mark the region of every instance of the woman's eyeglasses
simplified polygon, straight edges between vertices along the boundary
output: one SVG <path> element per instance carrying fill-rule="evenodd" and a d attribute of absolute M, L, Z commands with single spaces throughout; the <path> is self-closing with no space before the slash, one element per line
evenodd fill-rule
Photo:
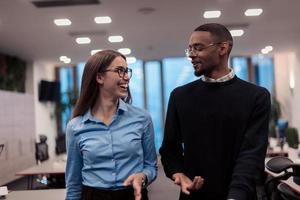
<path fill-rule="evenodd" d="M 108 69 L 100 72 L 102 73 L 107 72 L 109 71 L 118 73 L 118 74 L 120 78 L 124 78 L 126 73 L 127 76 L 129 80 L 132 76 L 132 70 L 131 68 L 127 68 L 119 66 L 119 67 L 114 68 L 116 69 Z"/>

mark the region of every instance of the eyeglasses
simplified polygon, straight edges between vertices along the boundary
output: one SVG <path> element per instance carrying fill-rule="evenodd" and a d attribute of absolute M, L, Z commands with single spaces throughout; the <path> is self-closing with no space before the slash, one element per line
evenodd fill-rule
<path fill-rule="evenodd" d="M 217 43 L 212 43 L 206 46 L 204 46 L 201 44 L 194 44 L 189 46 L 188 49 L 185 49 L 185 53 L 188 58 L 192 53 L 196 52 L 200 52 L 208 48 L 222 43 L 223 42 L 219 42 Z"/>
<path fill-rule="evenodd" d="M 132 76 L 132 70 L 131 68 L 127 68 L 119 66 L 119 67 L 114 68 L 116 69 L 109 69 L 99 72 L 102 73 L 110 71 L 113 72 L 118 73 L 118 74 L 120 78 L 124 78 L 126 73 L 127 76 L 129 80 Z"/>

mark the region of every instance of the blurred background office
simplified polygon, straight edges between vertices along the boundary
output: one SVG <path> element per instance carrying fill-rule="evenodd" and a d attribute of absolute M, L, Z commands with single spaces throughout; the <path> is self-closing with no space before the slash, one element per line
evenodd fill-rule
<path fill-rule="evenodd" d="M 234 37 L 234 47 L 231 54 L 230 64 L 239 78 L 267 88 L 273 97 L 273 113 L 276 119 L 270 122 L 271 130 L 276 131 L 278 118 L 286 120 L 290 128 L 297 131 L 300 127 L 300 87 L 300 37 L 299 14 L 300 1 L 294 0 L 279 1 L 275 0 L 264 1 L 260 0 L 191 0 L 183 1 L 161 0 L 131 0 L 125 1 L 114 0 L 0 0 L 0 144 L 5 145 L 0 156 L 0 186 L 16 179 L 15 173 L 35 164 L 35 151 L 34 144 L 39 142 L 39 135 L 47 136 L 48 149 L 50 158 L 65 151 L 64 137 L 66 126 L 79 93 L 84 62 L 92 54 L 103 49 L 115 49 L 126 55 L 129 65 L 133 70 L 133 76 L 130 82 L 130 86 L 133 97 L 133 105 L 146 109 L 150 112 L 154 122 L 156 150 L 160 147 L 163 135 L 163 124 L 170 92 L 176 87 L 195 80 L 191 63 L 185 56 L 184 51 L 187 47 L 189 37 L 194 28 L 201 24 L 213 22 L 225 24 Z"/>

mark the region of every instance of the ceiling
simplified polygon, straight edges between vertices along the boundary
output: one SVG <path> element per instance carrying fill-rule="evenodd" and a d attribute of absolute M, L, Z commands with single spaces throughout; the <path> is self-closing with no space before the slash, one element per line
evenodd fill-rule
<path fill-rule="evenodd" d="M 273 45 L 273 53 L 300 49 L 300 10 L 300 0 L 184 0 L 100 0 L 101 4 L 89 5 L 38 8 L 30 2 L 34 0 L 0 0 L 0 52 L 20 57 L 28 61 L 45 61 L 60 64 L 59 57 L 63 55 L 72 59 L 72 63 L 86 61 L 92 49 L 115 49 L 128 47 L 132 49 L 131 55 L 144 60 L 160 59 L 164 57 L 184 56 L 184 50 L 187 45 L 192 30 L 203 23 L 214 22 L 225 24 L 230 28 L 241 26 L 246 29 L 243 37 L 235 37 L 232 55 L 248 55 L 260 53 L 261 49 L 268 45 Z M 222 10 L 222 16 L 217 19 L 206 19 L 202 18 L 204 10 Z M 261 16 L 255 17 L 244 17 L 244 11 L 249 8 L 260 8 L 264 10 Z M 72 26 L 62 27 L 56 26 L 52 21 L 57 18 L 69 18 L 72 22 Z M 90 44 L 78 45 L 75 41 L 74 34 L 88 36 L 92 39 Z M 112 19 L 112 24 L 97 24 L 93 21 L 95 16 L 108 16 Z M 107 39 L 109 35 L 122 35 L 124 39 L 123 43 L 109 43 Z M 146 7 L 155 8 L 153 13 L 142 13 L 137 10 Z"/>

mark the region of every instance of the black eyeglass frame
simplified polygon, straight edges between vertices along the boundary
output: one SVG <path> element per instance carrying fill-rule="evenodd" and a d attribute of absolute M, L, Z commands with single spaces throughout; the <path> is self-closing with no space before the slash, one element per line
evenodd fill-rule
<path fill-rule="evenodd" d="M 120 66 L 118 66 L 113 69 L 109 69 L 98 72 L 101 73 L 110 72 L 108 71 L 113 72 L 118 73 L 118 74 L 120 78 L 124 78 L 126 73 L 129 80 L 132 76 L 132 70 L 131 68 L 127 68 Z"/>

